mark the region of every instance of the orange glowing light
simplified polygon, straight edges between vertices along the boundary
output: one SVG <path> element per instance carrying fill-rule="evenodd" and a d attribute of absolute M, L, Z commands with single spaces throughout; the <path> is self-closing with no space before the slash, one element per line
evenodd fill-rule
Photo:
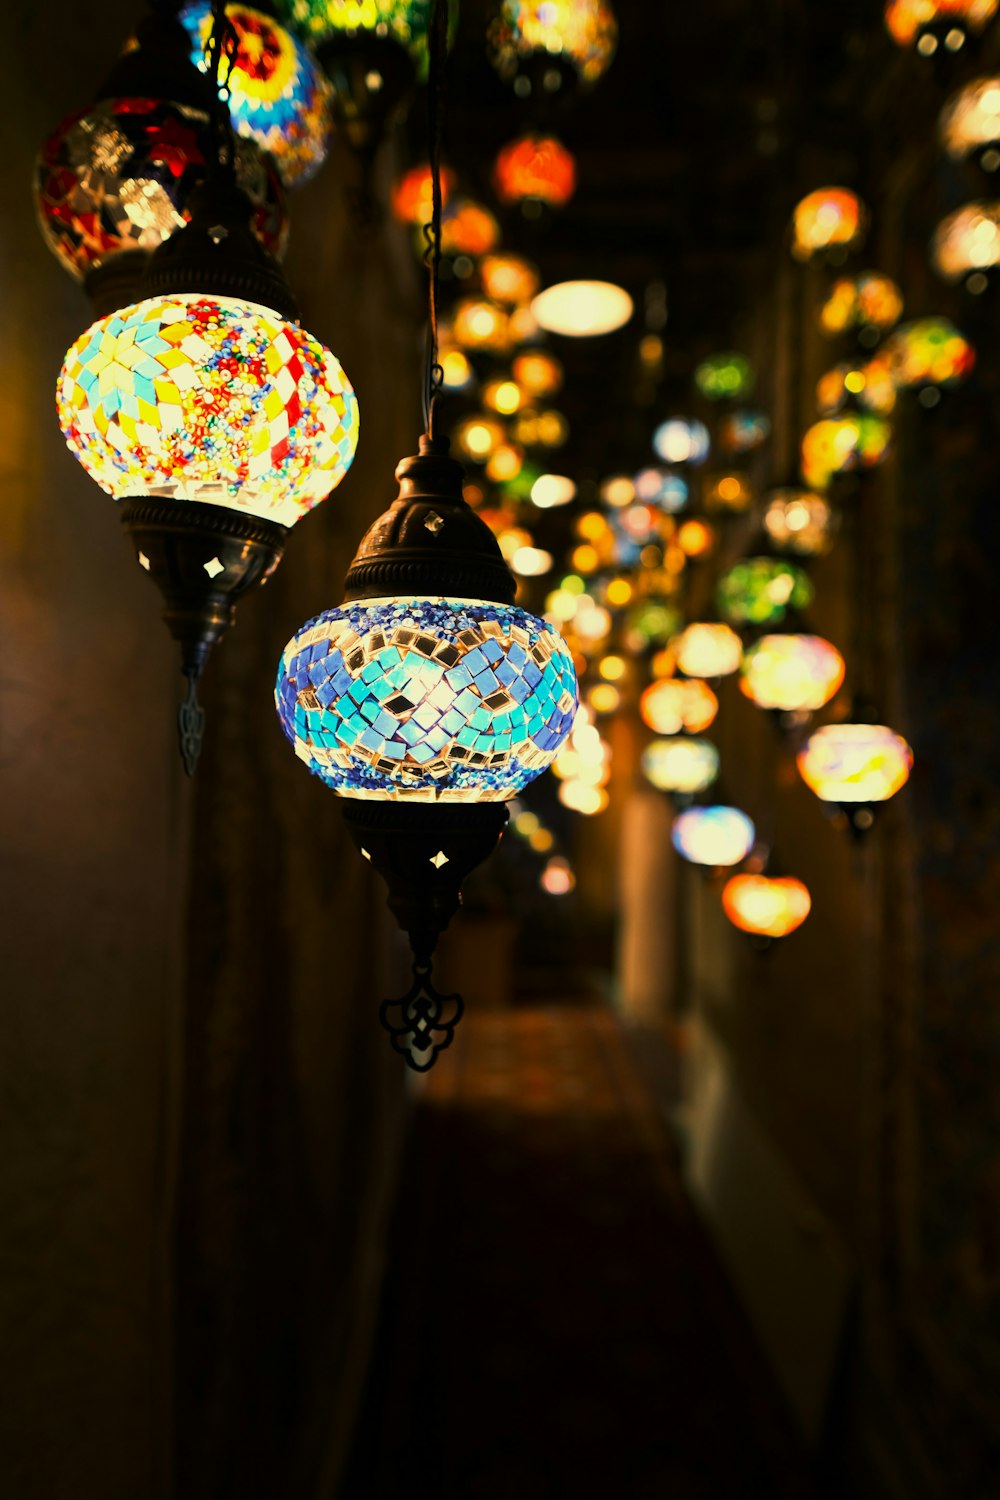
<path fill-rule="evenodd" d="M 528 261 L 516 255 L 503 253 L 486 255 L 479 266 L 481 284 L 486 295 L 496 302 L 512 306 L 518 306 L 529 302 L 538 290 L 540 279 L 537 269 Z"/>
<path fill-rule="evenodd" d="M 538 397 L 547 397 L 556 393 L 563 384 L 563 367 L 555 357 L 543 351 L 527 351 L 514 358 L 512 369 L 513 378 L 526 393 Z"/>
<path fill-rule="evenodd" d="M 891 35 L 898 45 L 907 47 L 915 45 L 922 54 L 928 56 L 937 51 L 938 40 L 932 28 L 938 27 L 944 31 L 945 44 L 949 51 L 958 51 L 964 43 L 967 31 L 981 32 L 998 9 L 998 0 L 886 0 L 885 23 Z"/>
<path fill-rule="evenodd" d="M 696 520 L 688 520 L 680 526 L 677 533 L 677 542 L 687 557 L 700 557 L 710 552 L 716 539 L 712 528 L 703 522 Z"/>
<path fill-rule="evenodd" d="M 833 724 L 822 727 L 811 736 L 797 758 L 797 765 L 804 781 L 820 800 L 838 803 L 873 803 L 887 801 L 907 782 L 913 763 L 913 753 L 906 740 L 884 725 L 858 724 Z"/>
<path fill-rule="evenodd" d="M 494 183 L 501 202 L 510 204 L 532 199 L 557 207 L 565 205 L 573 195 L 576 185 L 576 166 L 574 157 L 556 138 L 530 133 L 500 149 L 494 168 Z"/>
<path fill-rule="evenodd" d="M 867 211 L 855 193 L 840 187 L 825 187 L 815 191 L 801 200 L 794 211 L 792 253 L 797 259 L 808 260 L 824 252 L 844 252 L 862 243 L 867 226 Z"/>
<path fill-rule="evenodd" d="M 811 910 L 811 897 L 804 883 L 792 877 L 770 878 L 762 875 L 742 874 L 730 878 L 722 890 L 722 902 L 726 917 L 740 930 L 757 935 L 775 938 L 786 936 L 802 925 Z"/>
<path fill-rule="evenodd" d="M 746 654 L 743 663 L 740 690 L 761 708 L 793 713 L 816 711 L 830 700 L 842 684 L 845 673 L 845 660 L 832 644 L 821 637 L 799 634 L 773 634 L 762 637 Z"/>
<path fill-rule="evenodd" d="M 442 253 L 449 256 L 466 255 L 475 258 L 483 255 L 495 248 L 500 239 L 500 227 L 494 216 L 481 205 L 469 199 L 457 198 L 451 202 L 442 215 L 441 236 Z"/>
<path fill-rule="evenodd" d="M 422 225 L 430 222 L 432 214 L 432 192 L 430 168 L 427 163 L 412 168 L 399 179 L 392 192 L 392 207 L 394 215 L 401 222 L 416 225 Z M 455 172 L 442 166 L 441 176 L 442 201 L 446 204 L 456 184 Z"/>

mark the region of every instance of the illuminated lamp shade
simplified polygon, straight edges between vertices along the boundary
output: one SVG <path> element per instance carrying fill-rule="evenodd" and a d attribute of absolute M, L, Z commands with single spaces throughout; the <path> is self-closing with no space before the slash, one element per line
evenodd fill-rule
<path fill-rule="evenodd" d="M 640 696 L 639 710 L 644 723 L 657 734 L 673 736 L 685 731 L 695 734 L 709 727 L 718 713 L 718 699 L 707 683 L 697 678 L 687 679 L 664 678 L 649 685 Z"/>
<path fill-rule="evenodd" d="M 475 375 L 469 360 L 463 351 L 456 348 L 440 347 L 438 358 L 442 371 L 442 384 L 445 389 L 451 391 L 461 391 L 469 389 L 474 383 Z"/>
<path fill-rule="evenodd" d="M 506 204 L 543 204 L 552 208 L 562 207 L 572 198 L 576 187 L 576 165 L 574 157 L 556 138 L 532 133 L 509 143 L 498 152 L 494 168 L 494 183 L 499 200 Z"/>
<path fill-rule="evenodd" d="M 764 529 L 771 544 L 779 551 L 804 556 L 822 556 L 830 550 L 836 533 L 838 518 L 827 500 L 811 491 L 795 488 L 774 490 L 768 499 L 763 518 Z"/>
<path fill-rule="evenodd" d="M 742 874 L 731 877 L 723 887 L 722 896 L 723 909 L 730 922 L 740 930 L 761 938 L 776 939 L 786 936 L 801 926 L 811 910 L 811 897 L 804 883 L 792 877 L 773 878 L 754 874 Z"/>
<path fill-rule="evenodd" d="M 755 838 L 755 828 L 751 819 L 739 809 L 724 804 L 689 808 L 679 814 L 674 821 L 671 840 L 677 852 L 690 862 L 712 868 L 733 866 L 740 863 L 752 849 Z"/>
<path fill-rule="evenodd" d="M 929 318 L 903 325 L 894 332 L 886 346 L 886 354 L 890 361 L 897 387 L 910 388 L 927 385 L 948 386 L 962 382 L 970 373 L 975 363 L 975 351 L 951 322 L 943 318 Z"/>
<path fill-rule="evenodd" d="M 954 52 L 963 46 L 969 34 L 981 32 L 997 11 L 998 0 L 887 0 L 885 7 L 885 24 L 895 42 L 902 47 L 914 47 L 924 56 L 934 56 L 942 42 L 947 50 Z"/>
<path fill-rule="evenodd" d="M 134 554 L 164 596 L 164 620 L 178 642 L 190 691 L 179 717 L 182 751 L 189 774 L 197 760 L 204 716 L 197 702 L 196 685 L 211 648 L 233 621 L 235 600 L 274 571 L 289 527 L 340 483 L 353 459 L 358 435 L 358 408 L 351 385 L 335 357 L 297 323 L 295 303 L 279 269 L 250 233 L 251 206 L 228 172 L 194 194 L 191 223 L 162 244 L 151 258 L 144 280 L 147 297 L 99 320 L 69 349 L 57 382 L 58 419 L 70 450 L 92 477 L 118 501 Z"/>
<path fill-rule="evenodd" d="M 574 280 L 555 284 L 538 294 L 531 303 L 531 310 L 540 327 L 547 331 L 573 337 L 590 337 L 608 334 L 624 326 L 632 317 L 634 306 L 631 296 L 622 288 L 606 281 Z"/>
<path fill-rule="evenodd" d="M 633 484 L 636 497 L 644 503 L 656 506 L 668 514 L 674 514 L 681 510 L 688 502 L 690 492 L 688 483 L 681 475 L 669 469 L 650 466 L 634 475 Z"/>
<path fill-rule="evenodd" d="M 453 440 L 457 449 L 466 457 L 478 463 L 485 463 L 493 451 L 504 441 L 505 432 L 501 423 L 488 415 L 478 415 L 466 419 L 454 429 Z"/>
<path fill-rule="evenodd" d="M 507 379 L 499 379 L 488 382 L 482 389 L 482 398 L 486 406 L 504 416 L 512 415 L 523 404 L 523 394 L 515 382 Z"/>
<path fill-rule="evenodd" d="M 690 463 L 696 465 L 703 463 L 709 455 L 710 443 L 708 429 L 699 420 L 673 416 L 657 426 L 653 436 L 653 447 L 657 454 L 665 463 L 672 464 Z"/>
<path fill-rule="evenodd" d="M 1000 77 L 979 77 L 961 88 L 945 105 L 939 118 L 939 133 L 942 144 L 953 159 L 961 160 L 973 155 L 985 171 L 996 171 L 1000 164 Z"/>
<path fill-rule="evenodd" d="M 274 700 L 283 730 L 305 767 L 343 798 L 342 809 L 352 839 L 389 885 L 389 904 L 410 939 L 415 959 L 413 988 L 400 1000 L 383 1003 L 381 1015 L 395 1046 L 413 1068 L 424 1071 L 451 1041 L 462 1009 L 459 998 L 440 996 L 429 982 L 430 962 L 438 936 L 458 907 L 463 878 L 492 851 L 508 818 L 505 804 L 551 764 L 573 726 L 579 703 L 572 657 L 554 626 L 514 606 L 515 582 L 490 531 L 462 500 L 463 470 L 447 454 L 447 442 L 422 437 L 419 453 L 397 467 L 400 495 L 367 531 L 348 571 L 344 603 L 309 620 L 290 640 L 279 663 Z"/>
<path fill-rule="evenodd" d="M 493 65 L 504 79 L 512 81 L 517 94 L 556 92 L 578 80 L 586 85 L 594 83 L 605 71 L 614 57 L 617 43 L 617 22 L 608 0 L 503 0 L 488 32 L 488 50 Z"/>
<path fill-rule="evenodd" d="M 512 363 L 512 374 L 514 379 L 525 392 L 534 397 L 548 397 L 557 393 L 562 386 L 564 377 L 562 365 L 555 357 L 545 351 L 533 350 L 518 354 Z"/>
<path fill-rule="evenodd" d="M 691 678 L 717 678 L 736 672 L 739 668 L 743 657 L 742 644 L 738 635 L 727 624 L 695 623 L 686 627 L 676 642 L 676 658 L 679 669 Z"/>
<path fill-rule="evenodd" d="M 790 634 L 764 636 L 748 650 L 743 660 L 740 688 L 758 707 L 783 713 L 795 714 L 812 712 L 820 708 L 832 698 L 842 684 L 845 673 L 845 663 L 839 652 L 825 639 L 812 635 Z"/>
<path fill-rule="evenodd" d="M 708 741 L 684 736 L 653 740 L 644 750 L 641 757 L 642 772 L 649 783 L 658 790 L 684 796 L 693 795 L 706 789 L 717 779 L 719 767 L 719 755 L 715 746 Z"/>
<path fill-rule="evenodd" d="M 792 253 L 798 260 L 807 261 L 821 256 L 833 262 L 844 259 L 847 253 L 862 244 L 867 226 L 867 212 L 857 195 L 842 187 L 825 187 L 812 192 L 799 202 L 794 212 L 792 227 Z"/>
<path fill-rule="evenodd" d="M 851 828 L 860 834 L 870 828 L 874 820 L 872 807 L 893 797 L 908 780 L 913 763 L 913 753 L 906 740 L 884 725 L 853 723 L 826 725 L 811 735 L 797 757 L 798 769 L 807 786 L 823 801 L 837 805 L 847 813 Z"/>
<path fill-rule="evenodd" d="M 710 553 L 715 544 L 716 537 L 713 528 L 703 521 L 693 519 L 684 522 L 678 529 L 676 538 L 679 548 L 690 558 L 702 557 Z"/>
<path fill-rule="evenodd" d="M 662 646 L 675 637 L 683 627 L 683 618 L 679 608 L 661 598 L 654 595 L 639 600 L 629 611 L 626 618 L 625 643 L 630 650 L 641 651 Z"/>
<path fill-rule="evenodd" d="M 486 465 L 486 477 L 496 483 L 504 483 L 514 481 L 519 474 L 523 465 L 524 457 L 523 450 L 514 444 L 503 442 L 498 445 L 488 457 Z"/>
<path fill-rule="evenodd" d="M 723 575 L 718 584 L 716 597 L 720 613 L 733 626 L 773 624 L 782 621 L 789 612 L 806 608 L 813 599 L 814 589 L 808 575 L 800 568 L 788 562 L 766 557 L 756 557 L 738 562 Z"/>
<path fill-rule="evenodd" d="M 484 299 L 465 298 L 454 307 L 450 325 L 451 340 L 461 349 L 502 352 L 509 347 L 509 328 L 508 317 L 503 308 Z"/>
<path fill-rule="evenodd" d="M 879 355 L 861 367 L 849 363 L 841 364 L 826 372 L 818 381 L 816 392 L 818 410 L 825 415 L 836 414 L 852 402 L 865 409 L 883 414 L 889 413 L 895 408 L 897 393 L 889 358 Z"/>
<path fill-rule="evenodd" d="M 358 152 L 367 153 L 378 145 L 390 120 L 403 109 L 415 81 L 426 76 L 428 65 L 428 34 L 433 0 L 273 0 L 275 12 L 309 42 L 334 89 L 333 112 L 338 131 Z"/>
<path fill-rule="evenodd" d="M 879 417 L 868 415 L 850 415 L 834 418 L 826 418 L 811 426 L 803 436 L 801 451 L 803 479 L 808 486 L 822 490 L 828 488 L 834 476 L 876 466 L 883 462 L 888 453 L 891 440 L 891 426 Z"/>
<path fill-rule="evenodd" d="M 770 420 L 765 413 L 751 410 L 737 410 L 725 414 L 718 425 L 718 440 L 720 449 L 727 454 L 743 454 L 757 449 L 767 440 L 771 430 Z"/>
<path fill-rule="evenodd" d="M 46 243 L 70 274 L 83 281 L 98 316 L 138 300 L 140 282 L 150 254 L 191 220 L 193 194 L 208 175 L 216 148 L 210 123 L 215 94 L 208 79 L 191 63 L 188 34 L 175 16 L 161 8 L 140 22 L 134 44 L 122 55 L 99 90 L 97 103 L 65 120 L 43 145 L 35 169 L 35 196 L 39 221 Z M 252 231 L 273 255 L 281 256 L 287 237 L 287 221 L 281 182 L 273 165 L 252 141 L 237 141 L 234 162 L 238 183 L 252 204 Z"/>
<path fill-rule="evenodd" d="M 903 312 L 902 293 L 894 281 L 880 273 L 869 271 L 854 277 L 840 277 L 834 284 L 820 311 L 819 320 L 822 331 L 831 337 L 853 330 L 883 332 L 894 326 Z"/>
<path fill-rule="evenodd" d="M 537 508 L 542 509 L 556 508 L 571 502 L 576 494 L 576 483 L 567 476 L 555 474 L 542 474 L 533 483 L 530 493 L 530 498 Z"/>
<path fill-rule="evenodd" d="M 987 289 L 988 273 L 995 272 L 1000 262 L 1000 201 L 978 201 L 965 205 L 942 220 L 937 227 L 933 238 L 931 257 L 935 269 L 942 278 L 951 282 L 965 280 L 967 288 L 974 293 Z"/>
<path fill-rule="evenodd" d="M 395 218 L 402 223 L 420 226 L 430 222 L 432 213 L 432 189 L 430 167 L 427 163 L 410 168 L 398 181 L 392 190 L 392 208 Z M 441 172 L 442 201 L 446 208 L 457 182 L 455 172 L 443 166 Z"/>
<path fill-rule="evenodd" d="M 442 254 L 451 257 L 467 256 L 476 259 L 493 250 L 500 241 L 500 227 L 492 213 L 482 205 L 466 197 L 456 197 L 451 199 L 443 211 L 441 233 Z M 421 233 L 416 242 L 418 253 L 422 259 L 426 246 Z"/>
<path fill-rule="evenodd" d="M 711 356 L 698 365 L 694 373 L 695 386 L 708 400 L 736 400 L 750 394 L 755 384 L 755 373 L 746 357 L 738 353 L 730 351 Z"/>
<path fill-rule="evenodd" d="M 235 50 L 228 78 L 230 119 L 237 134 L 251 139 L 272 157 L 286 186 L 300 185 L 317 172 L 326 157 L 332 121 L 332 91 L 329 83 L 308 50 L 270 16 L 243 4 L 229 3 L 225 12 L 235 34 Z M 189 0 L 179 15 L 191 38 L 191 60 L 205 72 L 209 69 L 208 47 L 213 23 L 211 0 Z"/>
<path fill-rule="evenodd" d="M 530 302 L 539 287 L 539 274 L 536 268 L 524 258 L 511 254 L 491 254 L 483 257 L 479 267 L 480 278 L 484 293 L 492 300 L 503 305 L 514 307 Z"/>
<path fill-rule="evenodd" d="M 704 488 L 703 497 L 706 510 L 712 514 L 723 513 L 738 514 L 747 511 L 753 503 L 754 493 L 748 475 L 733 470 L 707 478 Z"/>

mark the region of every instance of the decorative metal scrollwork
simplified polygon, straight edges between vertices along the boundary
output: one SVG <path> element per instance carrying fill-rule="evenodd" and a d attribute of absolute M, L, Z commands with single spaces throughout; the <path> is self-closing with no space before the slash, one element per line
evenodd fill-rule
<path fill-rule="evenodd" d="M 464 1012 L 464 1004 L 459 994 L 443 995 L 436 990 L 430 979 L 431 963 L 415 961 L 413 965 L 414 982 L 408 992 L 398 1000 L 387 1000 L 382 1003 L 379 1013 L 381 1024 L 391 1036 L 393 1048 L 402 1055 L 410 1068 L 418 1072 L 426 1072 L 434 1065 L 439 1054 L 453 1043 L 456 1028 Z"/>
<path fill-rule="evenodd" d="M 179 706 L 177 722 L 181 753 L 186 773 L 189 777 L 194 774 L 201 748 L 205 723 L 205 712 L 198 701 L 197 690 L 198 674 L 191 672 L 187 674 L 188 690 L 186 700 Z"/>

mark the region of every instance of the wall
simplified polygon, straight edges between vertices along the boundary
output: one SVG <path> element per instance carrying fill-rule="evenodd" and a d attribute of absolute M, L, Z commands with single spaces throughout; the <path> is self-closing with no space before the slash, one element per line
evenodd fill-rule
<path fill-rule="evenodd" d="M 181 681 L 155 593 L 130 556 L 113 507 L 65 450 L 54 417 L 53 385 L 65 349 L 91 319 L 86 301 L 46 252 L 33 221 L 29 182 L 36 144 L 101 78 L 137 12 L 126 0 L 16 9 L 4 70 L 2 261 L 0 515 L 0 765 L 3 777 L 0 864 L 0 1487 L 23 1498 L 228 1494 L 334 1495 L 373 1318 L 403 1099 L 400 1070 L 377 1026 L 375 1001 L 396 978 L 401 956 L 375 878 L 349 850 L 332 797 L 296 762 L 279 729 L 270 698 L 279 650 L 304 619 L 337 601 L 355 539 L 393 493 L 392 468 L 418 436 L 419 277 L 406 236 L 379 223 L 362 239 L 347 206 L 354 167 L 339 155 L 295 201 L 289 270 L 308 326 L 335 349 L 357 388 L 362 412 L 360 457 L 342 491 L 292 537 L 279 575 L 240 607 L 238 624 L 207 669 L 203 695 L 209 715 L 203 765 L 193 786 L 182 777 L 172 722 Z"/>

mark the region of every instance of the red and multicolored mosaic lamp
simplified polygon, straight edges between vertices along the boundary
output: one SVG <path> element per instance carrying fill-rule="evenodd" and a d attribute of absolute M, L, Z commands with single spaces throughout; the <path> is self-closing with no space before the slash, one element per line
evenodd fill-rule
<path fill-rule="evenodd" d="M 134 299 L 150 253 L 190 220 L 192 193 L 208 177 L 216 145 L 212 125 L 213 93 L 209 81 L 191 64 L 189 38 L 177 18 L 161 8 L 140 23 L 134 45 L 126 51 L 98 92 L 97 102 L 65 119 L 41 147 L 35 173 L 36 208 L 44 240 L 66 270 L 83 284 L 98 314 L 104 314 Z M 237 181 L 253 205 L 253 231 L 272 255 L 281 256 L 286 242 L 288 225 L 281 182 L 271 161 L 252 140 L 240 140 L 233 153 Z"/>
<path fill-rule="evenodd" d="M 58 417 L 69 448 L 96 482 L 116 499 L 138 560 L 162 591 L 166 624 L 179 643 L 189 695 L 178 717 L 182 752 L 189 775 L 197 762 L 204 720 L 195 689 L 211 648 L 233 622 L 235 601 L 277 567 L 289 527 L 340 483 L 354 456 L 359 425 L 353 389 L 335 357 L 298 325 L 294 300 L 278 267 L 250 232 L 250 205 L 237 186 L 230 162 L 220 161 L 211 180 L 194 194 L 191 223 L 157 249 L 144 276 L 142 299 L 100 319 L 69 349 L 57 386 Z M 221 105 L 216 117 L 217 131 L 227 130 Z"/>
<path fill-rule="evenodd" d="M 555 137 L 531 133 L 509 143 L 499 150 L 494 167 L 494 182 L 500 202 L 525 206 L 534 204 L 555 208 L 564 206 L 572 197 L 576 188 L 576 162 L 572 154 Z"/>

